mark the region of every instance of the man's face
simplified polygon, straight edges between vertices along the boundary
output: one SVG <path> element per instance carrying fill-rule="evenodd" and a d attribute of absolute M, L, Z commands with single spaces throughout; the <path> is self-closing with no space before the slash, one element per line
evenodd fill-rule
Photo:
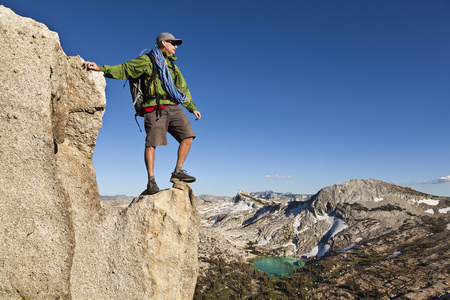
<path fill-rule="evenodd" d="M 178 46 L 172 41 L 163 41 L 163 46 L 165 47 L 160 50 L 163 51 L 167 52 L 168 55 L 174 55 L 176 50 Z"/>

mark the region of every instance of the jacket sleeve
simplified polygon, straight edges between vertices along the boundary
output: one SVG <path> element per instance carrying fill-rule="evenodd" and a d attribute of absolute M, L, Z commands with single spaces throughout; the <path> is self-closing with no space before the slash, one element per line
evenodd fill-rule
<path fill-rule="evenodd" d="M 183 105 L 188 111 L 192 113 L 193 111 L 197 110 L 197 108 L 195 104 L 192 100 L 192 96 L 190 92 L 186 82 L 178 67 L 178 66 L 175 65 L 176 71 L 177 72 L 175 85 L 184 93 L 186 94 L 186 99 Z"/>
<path fill-rule="evenodd" d="M 104 76 L 108 78 L 119 79 L 126 79 L 131 76 L 133 78 L 137 78 L 143 74 L 148 72 L 148 70 L 152 68 L 151 61 L 146 54 L 126 62 L 122 64 L 111 66 L 108 65 L 100 66 L 100 71 L 104 72 Z"/>

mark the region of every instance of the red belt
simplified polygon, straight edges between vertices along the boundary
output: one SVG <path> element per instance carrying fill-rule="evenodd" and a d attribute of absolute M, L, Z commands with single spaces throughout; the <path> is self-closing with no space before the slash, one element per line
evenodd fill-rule
<path fill-rule="evenodd" d="M 144 112 L 146 113 L 150 112 L 155 111 L 158 109 L 156 105 L 155 106 L 147 107 L 144 108 Z M 168 106 L 177 106 L 177 104 L 169 105 L 165 105 L 161 104 L 160 106 L 162 110 L 163 109 Z"/>

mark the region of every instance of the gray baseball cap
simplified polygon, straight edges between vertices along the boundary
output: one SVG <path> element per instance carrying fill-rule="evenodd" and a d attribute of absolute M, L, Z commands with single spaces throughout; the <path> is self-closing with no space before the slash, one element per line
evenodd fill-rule
<path fill-rule="evenodd" d="M 182 44 L 183 41 L 180 39 L 176 39 L 171 33 L 165 32 L 163 32 L 158 35 L 156 41 L 158 45 L 161 41 L 173 41 L 178 45 Z"/>

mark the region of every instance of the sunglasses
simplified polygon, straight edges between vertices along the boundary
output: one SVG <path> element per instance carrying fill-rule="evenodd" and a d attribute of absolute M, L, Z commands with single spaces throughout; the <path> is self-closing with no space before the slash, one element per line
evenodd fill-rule
<path fill-rule="evenodd" d="M 175 41 L 167 40 L 169 41 L 165 41 L 171 44 L 173 46 L 177 46 L 177 43 Z"/>

